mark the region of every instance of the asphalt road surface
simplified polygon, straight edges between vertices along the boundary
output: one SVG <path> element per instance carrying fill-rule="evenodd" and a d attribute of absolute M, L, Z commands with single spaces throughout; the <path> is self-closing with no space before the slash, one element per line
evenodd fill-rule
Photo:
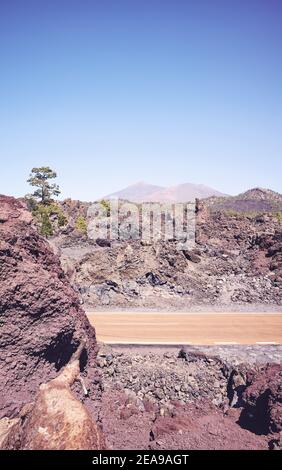
<path fill-rule="evenodd" d="M 226 344 L 282 344 L 282 313 L 180 313 L 153 312 L 88 312 L 88 317 L 91 323 L 95 327 L 98 341 L 113 344 L 188 344 L 203 345 Z"/>

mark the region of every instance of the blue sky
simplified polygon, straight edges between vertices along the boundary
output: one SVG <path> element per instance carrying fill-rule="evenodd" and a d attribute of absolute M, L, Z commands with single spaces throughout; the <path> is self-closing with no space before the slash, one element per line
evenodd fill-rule
<path fill-rule="evenodd" d="M 282 193 L 282 2 L 278 0 L 67 0 L 0 0 L 0 193 L 21 196 L 30 190 L 25 182 L 32 166 L 49 165 L 57 170 L 64 197 L 91 200 L 140 180 L 167 186 L 188 182 L 210 185 L 224 192 L 234 194 L 255 186 L 269 187 Z"/>

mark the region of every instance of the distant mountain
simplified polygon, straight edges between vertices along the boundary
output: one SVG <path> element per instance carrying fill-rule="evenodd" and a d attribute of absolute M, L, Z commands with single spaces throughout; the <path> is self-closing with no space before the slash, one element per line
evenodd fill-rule
<path fill-rule="evenodd" d="M 144 182 L 139 182 L 114 193 L 108 195 L 103 198 L 106 199 L 122 199 L 140 203 L 142 202 L 152 194 L 159 191 L 160 191 L 166 188 L 162 188 L 164 187 L 148 184 Z"/>
<path fill-rule="evenodd" d="M 255 188 L 248 190 L 245 192 L 238 195 L 237 198 L 240 199 L 254 200 L 263 201 L 282 202 L 282 196 L 281 194 L 276 192 L 269 189 L 261 188 Z"/>
<path fill-rule="evenodd" d="M 225 196 L 224 194 L 214 189 L 204 185 L 198 184 L 187 183 L 167 188 L 155 192 L 148 196 L 146 200 L 148 202 L 185 202 L 194 201 L 196 198 L 201 199 L 207 198 L 213 196 Z"/>
<path fill-rule="evenodd" d="M 212 197 L 206 200 L 206 202 L 213 210 L 231 210 L 244 213 L 249 212 L 281 212 L 282 210 L 282 195 L 269 189 L 259 188 L 254 188 L 235 196 L 223 197 Z"/>
<path fill-rule="evenodd" d="M 222 197 L 226 195 L 214 189 L 203 185 L 188 183 L 166 188 L 145 183 L 142 182 L 128 187 L 120 191 L 105 196 L 105 199 L 109 199 L 118 198 L 140 203 L 141 202 L 187 202 L 195 200 L 197 198 L 202 199 L 214 196 Z"/>

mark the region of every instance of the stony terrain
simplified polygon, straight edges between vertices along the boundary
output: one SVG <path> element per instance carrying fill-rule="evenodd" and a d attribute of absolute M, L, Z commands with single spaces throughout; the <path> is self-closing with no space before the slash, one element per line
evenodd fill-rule
<path fill-rule="evenodd" d="M 103 392 L 102 399 L 102 420 L 109 447 L 117 448 L 178 449 L 281 449 L 282 425 L 282 347 L 260 347 L 256 346 L 242 347 L 186 347 L 182 349 L 159 347 L 116 347 L 112 348 L 101 345 L 98 355 L 98 362 L 102 375 Z"/>
<path fill-rule="evenodd" d="M 9 448 L 22 441 L 22 448 L 33 448 L 31 434 L 44 428 L 39 418 L 44 412 L 49 418 L 51 427 L 57 428 L 59 415 L 63 427 L 62 417 L 65 413 L 64 428 L 68 429 L 73 425 L 77 433 L 76 440 L 71 446 L 84 447 L 79 431 L 87 421 L 99 432 L 95 421 L 97 417 L 97 400 L 99 396 L 99 376 L 95 361 L 97 351 L 95 333 L 79 304 L 78 298 L 61 268 L 59 260 L 51 250 L 47 242 L 40 236 L 32 225 L 31 215 L 21 201 L 1 195 L 0 200 L 0 381 L 0 438 L 5 440 L 7 432 L 20 424 L 13 443 L 9 442 Z M 64 407 L 68 400 L 61 401 L 56 414 L 54 408 L 53 416 L 47 412 L 52 402 L 54 406 L 54 395 L 58 382 L 52 381 L 61 373 L 60 386 L 61 394 L 65 393 L 73 403 L 73 408 L 77 402 L 77 412 L 70 417 Z M 37 406 L 32 404 L 41 402 L 41 413 L 37 412 L 37 422 L 32 413 L 36 413 Z M 36 448 L 46 448 L 46 442 L 42 438 L 40 445 L 38 439 Z M 69 441 L 61 440 L 61 448 L 70 448 Z M 47 446 L 52 447 L 55 437 L 50 434 Z M 93 448 L 100 445 L 98 439 L 90 441 Z M 75 358 L 74 369 L 66 369 Z M 87 406 L 89 411 L 84 410 L 81 404 L 81 399 Z M 29 404 L 29 412 L 22 409 Z M 45 396 L 43 404 L 40 392 Z M 26 426 L 30 419 L 32 424 Z"/>
<path fill-rule="evenodd" d="M 105 439 L 100 427 L 92 418 L 90 412 L 74 394 L 70 387 L 79 379 L 86 395 L 88 393 L 80 373 L 80 355 L 84 347 L 83 343 L 69 362 L 58 375 L 47 383 L 41 384 L 33 402 L 27 404 L 22 408 L 18 417 L 11 419 L 6 417 L 0 420 L 0 449 L 7 450 L 74 450 L 105 449 Z"/>
<path fill-rule="evenodd" d="M 231 212 L 238 212 L 242 214 L 246 213 L 250 215 L 258 213 L 273 213 L 282 211 L 282 195 L 268 189 L 258 188 L 254 188 L 236 196 L 222 197 L 212 197 L 207 200 L 207 204 L 211 207 L 213 211 L 220 210 Z"/>
<path fill-rule="evenodd" d="M 282 415 L 281 346 L 255 347 L 212 347 L 155 349 L 111 348 L 96 343 L 95 334 L 80 305 L 81 299 L 71 285 L 69 279 L 83 292 L 75 277 L 79 274 L 69 265 L 69 278 L 62 269 L 58 258 L 52 251 L 48 242 L 38 235 L 30 214 L 23 202 L 1 195 L 0 200 L 0 414 L 0 449 L 250 449 L 281 449 Z M 148 257 L 142 263 L 154 263 L 155 269 L 143 280 L 152 295 L 161 295 L 173 279 L 166 263 L 173 269 L 173 258 L 184 277 L 191 272 L 191 266 L 198 266 L 207 261 L 201 249 L 207 244 L 205 230 L 212 231 L 215 240 L 220 240 L 221 214 L 218 224 L 208 216 L 210 228 L 203 223 L 206 207 L 199 207 L 199 251 L 191 253 L 174 253 L 166 246 L 160 245 L 158 255 L 153 251 L 159 247 L 139 245 L 141 254 Z M 279 282 L 281 239 L 275 221 L 269 216 L 264 222 L 272 231 L 264 231 L 255 237 L 260 243 L 249 243 L 247 253 L 251 253 L 247 269 L 265 269 L 264 276 L 274 285 Z M 88 251 L 89 245 L 106 258 L 105 269 L 110 270 L 108 254 L 121 247 L 106 246 L 100 241 L 91 243 L 69 226 L 50 241 L 63 258 L 63 250 L 69 247 L 79 261 L 83 244 Z M 136 264 L 132 263 L 137 247 L 127 244 L 118 261 L 125 267 L 126 276 L 136 276 Z M 94 257 L 89 266 L 93 277 L 104 284 L 105 271 L 100 270 Z M 230 240 L 235 241 L 232 237 L 211 244 L 227 251 Z M 105 284 L 115 293 L 117 280 L 109 279 Z M 213 261 L 223 267 L 227 261 L 217 256 Z M 75 203 L 78 213 L 86 208 Z M 255 262 L 259 253 L 261 268 Z M 161 276 L 167 279 L 167 283 L 160 282 Z M 231 231 L 240 234 L 240 227 Z M 64 242 L 58 249 L 58 240 Z M 269 299 L 273 301 L 272 293 L 268 293 Z M 138 266 L 141 273 L 145 266 Z M 242 244 L 247 243 L 243 236 Z"/>
<path fill-rule="evenodd" d="M 198 202 L 196 220 L 196 244 L 193 250 L 180 250 L 176 241 L 145 243 L 139 240 L 120 241 L 100 240 L 91 240 L 84 234 L 75 229 L 75 220 L 80 215 L 86 218 L 89 205 L 69 200 L 61 204 L 69 222 L 66 228 L 57 232 L 50 242 L 60 256 L 63 268 L 80 294 L 86 308 L 112 307 L 117 308 L 157 308 L 188 309 L 200 305 L 223 307 L 230 309 L 250 304 L 274 306 L 281 305 L 282 297 L 282 244 L 281 213 L 263 211 L 266 203 L 271 205 L 282 197 L 270 191 L 254 190 L 249 194 L 242 195 L 236 200 L 242 210 L 238 212 L 228 211 L 224 205 L 221 209 L 216 209 L 217 198 Z M 243 211 L 244 207 L 251 208 L 253 203 L 261 208 L 261 212 L 251 213 Z M 228 207 L 231 198 L 223 198 Z"/>

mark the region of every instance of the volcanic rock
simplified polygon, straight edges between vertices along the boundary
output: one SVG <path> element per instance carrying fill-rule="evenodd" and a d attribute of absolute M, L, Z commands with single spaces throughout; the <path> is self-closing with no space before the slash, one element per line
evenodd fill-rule
<path fill-rule="evenodd" d="M 247 382 L 248 386 L 243 394 L 244 408 L 241 415 L 240 421 L 243 426 L 256 432 L 264 434 L 271 432 L 275 433 L 282 431 L 282 369 L 281 365 L 275 364 L 269 364 L 259 371 L 249 371 L 247 375 Z"/>
<path fill-rule="evenodd" d="M 195 263 L 200 263 L 201 259 L 199 256 L 192 251 L 188 250 L 183 250 L 183 253 L 186 258 L 187 259 L 192 262 Z"/>
<path fill-rule="evenodd" d="M 34 404 L 30 404 L 24 407 L 20 414 L 20 418 L 10 428 L 2 442 L 2 449 L 47 450 L 76 450 L 99 449 L 105 448 L 104 439 L 100 429 L 92 419 L 86 407 L 75 397 L 70 388 L 74 381 L 80 377 L 80 365 L 79 361 L 81 352 L 85 344 L 82 343 L 69 363 L 57 377 L 46 384 L 41 385 Z M 82 386 L 85 387 L 82 379 L 81 377 Z"/>
<path fill-rule="evenodd" d="M 68 221 L 68 226 L 56 231 L 51 241 L 59 253 L 63 268 L 70 277 L 72 284 L 79 290 L 83 303 L 90 309 L 102 305 L 117 307 L 137 307 L 182 310 L 196 306 L 219 306 L 229 310 L 233 306 L 254 304 L 267 306 L 271 309 L 281 305 L 282 279 L 282 239 L 280 201 L 282 196 L 266 191 L 256 190 L 240 196 L 239 205 L 229 198 L 200 200 L 196 206 L 196 221 L 195 244 L 187 249 L 175 239 L 146 241 L 135 237 L 131 239 L 122 236 L 108 240 L 92 240 L 75 232 L 75 218 L 79 214 L 86 218 L 89 204 L 76 202 L 61 203 L 61 207 Z M 106 283 L 110 280 L 116 282 L 120 289 L 113 289 Z M 137 221 L 133 227 L 133 233 L 138 232 L 139 227 Z M 104 218 L 102 223 L 106 226 L 110 221 Z M 273 210 L 265 213 L 266 209 L 273 206 Z M 252 212 L 253 202 L 256 209 Z"/>
<path fill-rule="evenodd" d="M 0 196 L 0 405 L 0 418 L 17 419 L 23 406 L 34 401 L 37 395 L 36 403 L 35 410 L 28 422 L 34 426 L 35 415 L 40 423 L 43 418 L 39 416 L 44 406 L 43 396 L 49 393 L 59 382 L 53 381 L 68 363 L 75 353 L 80 350 L 79 368 L 80 374 L 79 380 L 83 380 L 84 387 L 77 381 L 73 387 L 77 396 L 84 400 L 89 409 L 91 419 L 96 417 L 96 408 L 95 397 L 98 393 L 99 379 L 95 363 L 96 355 L 96 346 L 95 333 L 79 304 L 79 300 L 60 266 L 59 259 L 51 250 L 49 245 L 36 231 L 32 224 L 32 219 L 23 202 L 10 197 Z M 67 392 L 62 389 L 62 397 L 72 393 L 67 388 Z M 49 385 L 42 386 L 38 396 L 37 392 L 40 385 L 49 382 Z M 28 449 L 35 442 L 32 437 Z M 85 396 L 85 389 L 91 398 Z M 100 445 L 91 441 L 94 447 Z M 77 401 L 77 406 L 82 405 Z M 59 425 L 59 413 L 57 419 Z"/>

